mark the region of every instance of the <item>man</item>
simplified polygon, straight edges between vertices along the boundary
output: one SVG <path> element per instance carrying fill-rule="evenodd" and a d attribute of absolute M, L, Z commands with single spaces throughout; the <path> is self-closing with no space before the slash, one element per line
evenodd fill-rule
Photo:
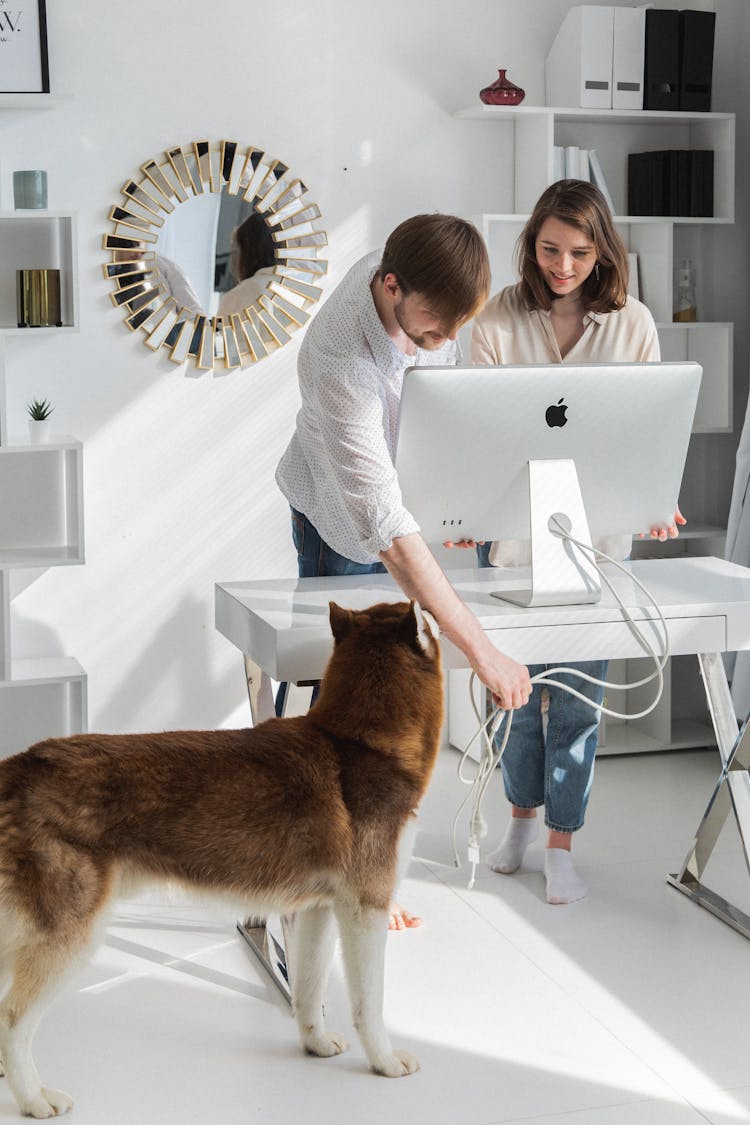
<path fill-rule="evenodd" d="M 392 232 L 381 255 L 375 251 L 358 262 L 329 297 L 309 327 L 299 353 L 298 370 L 302 403 L 294 434 L 278 466 L 276 480 L 292 509 L 292 528 L 301 576 L 357 574 L 388 570 L 405 594 L 431 611 L 444 634 L 463 652 L 477 675 L 505 708 L 524 706 L 532 691 L 527 668 L 500 653 L 491 643 L 476 618 L 458 596 L 420 535 L 417 523 L 403 505 L 393 461 L 403 374 L 407 366 L 455 364 L 458 357 L 457 330 L 484 305 L 490 289 L 490 268 L 484 241 L 473 225 L 457 217 L 435 214 L 410 217 Z M 420 924 L 419 920 L 397 909 L 392 916 L 391 929 Z"/>

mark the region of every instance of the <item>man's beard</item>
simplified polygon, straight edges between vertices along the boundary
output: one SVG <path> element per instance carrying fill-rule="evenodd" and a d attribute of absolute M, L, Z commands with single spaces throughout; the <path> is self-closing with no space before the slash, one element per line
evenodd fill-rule
<path fill-rule="evenodd" d="M 424 334 L 419 335 L 410 330 L 401 312 L 401 306 L 405 298 L 402 298 L 393 308 L 394 314 L 398 324 L 401 329 L 410 340 L 419 348 L 423 350 L 437 350 L 444 345 L 446 339 L 442 339 L 439 343 Z"/>

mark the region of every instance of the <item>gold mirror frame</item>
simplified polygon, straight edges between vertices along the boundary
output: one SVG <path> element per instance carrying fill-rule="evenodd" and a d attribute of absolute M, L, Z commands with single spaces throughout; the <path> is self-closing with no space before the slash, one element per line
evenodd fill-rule
<path fill-rule="evenodd" d="M 327 272 L 327 262 L 317 256 L 328 241 L 325 232 L 317 228 L 320 208 L 304 199 L 307 188 L 284 164 L 252 146 L 242 147 L 236 142 L 223 140 L 218 142 L 200 141 L 171 149 L 140 166 L 141 178 L 128 181 L 122 188 L 122 200 L 109 211 L 114 232 L 104 236 L 103 247 L 112 254 L 104 269 L 105 277 L 113 282 L 112 302 L 124 311 L 127 327 L 144 332 L 144 342 L 153 352 L 165 347 L 169 358 L 177 364 L 194 362 L 198 370 L 235 369 L 253 364 L 289 341 L 293 333 L 310 319 L 309 307 L 319 300 L 323 290 L 315 283 Z M 264 218 L 275 244 L 274 272 L 266 291 L 240 313 L 224 316 L 193 312 L 178 305 L 159 269 L 155 245 L 166 218 L 180 205 L 201 194 L 225 192 L 247 201 Z"/>

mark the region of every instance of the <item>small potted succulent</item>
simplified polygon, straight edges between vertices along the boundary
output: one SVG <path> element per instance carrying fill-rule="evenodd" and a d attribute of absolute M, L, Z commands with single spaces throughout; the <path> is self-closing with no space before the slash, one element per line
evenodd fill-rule
<path fill-rule="evenodd" d="M 29 418 L 29 435 L 32 443 L 43 443 L 49 440 L 50 423 L 49 418 L 54 409 L 53 405 L 46 399 L 34 398 L 28 402 L 26 407 Z"/>

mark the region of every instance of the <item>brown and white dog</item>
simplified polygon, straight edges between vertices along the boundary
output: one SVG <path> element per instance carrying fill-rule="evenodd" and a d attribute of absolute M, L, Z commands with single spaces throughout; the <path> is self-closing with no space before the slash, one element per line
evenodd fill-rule
<path fill-rule="evenodd" d="M 31 1055 L 31 1042 L 39 1018 L 64 973 L 93 947 L 113 898 L 144 880 L 160 879 L 233 898 L 247 914 L 296 913 L 293 985 L 294 1005 L 302 1046 L 313 1055 L 332 1056 L 347 1048 L 344 1039 L 324 1028 L 323 999 L 335 941 L 333 919 L 338 922 L 354 1020 L 372 1070 L 393 1077 L 415 1072 L 418 1060 L 392 1047 L 382 1019 L 383 968 L 389 904 L 397 880 L 399 841 L 427 786 L 437 754 L 442 717 L 442 675 L 437 634 L 413 603 L 380 604 L 363 611 L 346 611 L 331 603 L 330 618 L 335 644 L 316 704 L 304 717 L 268 720 L 253 729 L 112 736 L 90 734 L 44 741 L 0 763 L 0 1052 L 9 1084 L 23 1112 L 39 1119 L 65 1113 L 73 1104 L 68 1094 L 42 1085 Z"/>

